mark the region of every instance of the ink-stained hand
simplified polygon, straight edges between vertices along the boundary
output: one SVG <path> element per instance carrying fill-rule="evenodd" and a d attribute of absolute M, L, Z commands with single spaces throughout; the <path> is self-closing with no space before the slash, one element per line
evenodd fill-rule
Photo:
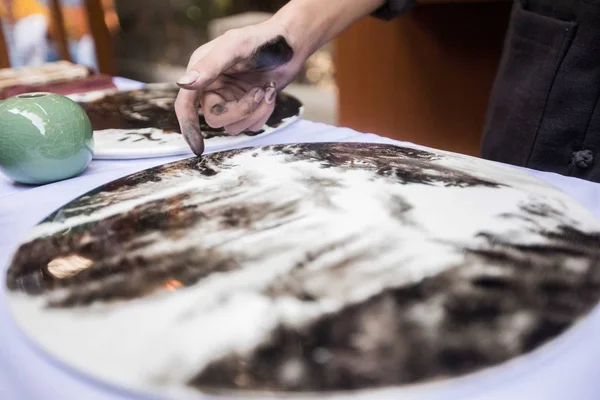
<path fill-rule="evenodd" d="M 227 133 L 235 135 L 245 131 L 258 131 L 266 122 L 274 110 L 277 91 L 288 85 L 294 78 L 304 61 L 301 57 L 296 57 L 283 28 L 276 24 L 268 21 L 264 23 L 230 31 L 197 49 L 192 55 L 188 65 L 186 74 L 177 81 L 180 88 L 175 107 L 182 134 L 193 151 L 199 156 L 204 150 L 204 143 L 200 128 L 198 116 L 198 107 L 202 108 L 207 124 L 214 128 L 224 128 Z"/>

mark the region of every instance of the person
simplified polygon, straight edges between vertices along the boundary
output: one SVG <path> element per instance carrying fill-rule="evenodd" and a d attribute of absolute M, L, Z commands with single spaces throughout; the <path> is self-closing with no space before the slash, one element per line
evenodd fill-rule
<path fill-rule="evenodd" d="M 59 60 L 60 56 L 53 39 L 58 37 L 57 29 L 50 15 L 48 0 L 0 0 L 0 18 L 3 22 L 2 27 L 8 49 L 11 66 L 16 68 L 21 67 L 38 65 Z M 68 43 L 68 49 L 73 62 L 87 66 L 94 70 L 98 69 L 95 51 L 95 45 L 89 28 L 83 0 L 62 0 L 60 4 Z M 110 32 L 114 34 L 119 28 L 119 20 L 115 9 L 114 0 L 101 0 L 101 4 L 104 9 L 106 22 Z"/>
<path fill-rule="evenodd" d="M 594 161 L 600 148 L 600 22 L 600 1 L 580 0 L 515 0 L 501 61 L 491 95 L 483 134 L 482 157 L 488 159 L 539 170 L 543 170 L 600 182 L 600 163 Z M 414 0 L 347 0 L 343 1 L 291 0 L 272 17 L 263 23 L 231 31 L 200 47 L 192 54 L 185 74 L 177 81 L 180 88 L 175 107 L 182 133 L 194 152 L 199 155 L 205 150 L 197 116 L 197 107 L 201 106 L 208 124 L 213 127 L 222 127 L 232 135 L 248 130 L 258 130 L 272 113 L 277 92 L 291 82 L 308 56 L 360 18 L 370 15 L 387 20 L 394 18 L 413 6 Z"/>
<path fill-rule="evenodd" d="M 48 27 L 48 23 L 45 10 L 43 6 L 39 1 L 33 0 L 0 0 L 0 18 L 4 22 L 2 25 L 3 32 L 6 39 L 11 66 L 17 68 L 32 65 L 39 65 L 45 62 L 45 58 L 48 51 L 48 44 L 46 38 Z"/>

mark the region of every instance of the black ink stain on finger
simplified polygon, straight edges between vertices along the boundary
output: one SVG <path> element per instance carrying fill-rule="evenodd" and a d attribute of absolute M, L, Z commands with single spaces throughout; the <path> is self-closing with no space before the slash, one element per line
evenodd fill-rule
<path fill-rule="evenodd" d="M 185 140 L 196 155 L 201 155 L 204 151 L 204 139 L 202 133 L 198 131 L 194 128 L 193 124 L 190 120 L 189 122 L 187 122 L 183 131 L 183 135 Z"/>
<path fill-rule="evenodd" d="M 274 69 L 287 64 L 293 57 L 294 53 L 292 48 L 284 37 L 280 35 L 256 48 L 256 49 L 248 61 L 248 67 L 250 70 L 261 71 L 266 71 Z"/>
<path fill-rule="evenodd" d="M 227 107 L 223 104 L 216 104 L 211 108 L 211 112 L 216 115 L 221 115 L 227 112 Z"/>

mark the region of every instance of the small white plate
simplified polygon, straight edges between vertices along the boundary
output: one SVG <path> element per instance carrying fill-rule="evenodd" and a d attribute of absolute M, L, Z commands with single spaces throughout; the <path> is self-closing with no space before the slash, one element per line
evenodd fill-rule
<path fill-rule="evenodd" d="M 95 150 L 94 159 L 131 159 L 162 157 L 193 153 L 180 133 L 173 108 L 178 89 L 176 85 L 168 84 L 150 84 L 140 89 L 123 91 L 115 89 L 68 95 L 71 99 L 81 104 L 89 115 L 94 129 Z M 277 99 L 275 111 L 260 133 L 254 135 L 242 134 L 235 136 L 226 136 L 222 129 L 214 129 L 206 126 L 200 109 L 199 115 L 204 132 L 214 135 L 205 139 L 205 149 L 213 151 L 228 146 L 238 145 L 256 138 L 269 135 L 287 126 L 297 120 L 303 114 L 303 106 L 299 100 L 285 93 L 280 93 Z"/>

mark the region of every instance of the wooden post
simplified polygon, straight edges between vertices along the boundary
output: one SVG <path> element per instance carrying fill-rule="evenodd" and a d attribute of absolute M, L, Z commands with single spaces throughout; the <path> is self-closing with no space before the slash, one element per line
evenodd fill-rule
<path fill-rule="evenodd" d="M 53 27 L 54 25 L 54 39 L 57 45 L 60 57 L 63 60 L 72 62 L 72 58 L 70 54 L 69 49 L 68 39 L 65 27 L 64 22 L 60 0 L 50 0 L 49 6 Z"/>
<path fill-rule="evenodd" d="M 11 67 L 8 49 L 4 35 L 2 23 L 2 21 L 0 21 L 0 68 L 9 68 Z"/>
<path fill-rule="evenodd" d="M 115 63 L 112 38 L 105 21 L 104 10 L 100 0 L 85 0 L 85 3 L 90 30 L 95 43 L 96 54 L 99 70 L 99 72 L 110 75 L 114 75 L 116 72 L 116 67 Z"/>
<path fill-rule="evenodd" d="M 421 0 L 421 4 L 396 20 L 383 22 L 370 17 L 356 24 L 340 36 L 336 43 L 336 77 L 339 89 L 339 124 L 364 132 L 372 132 L 390 137 L 446 150 L 479 156 L 481 136 L 488 100 L 499 62 L 512 3 L 507 1 Z"/>

